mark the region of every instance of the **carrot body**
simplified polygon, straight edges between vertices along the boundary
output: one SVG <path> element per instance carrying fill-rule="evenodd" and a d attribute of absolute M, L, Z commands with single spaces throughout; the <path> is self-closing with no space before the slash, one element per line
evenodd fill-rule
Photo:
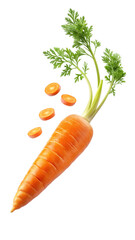
<path fill-rule="evenodd" d="M 93 135 L 93 130 L 89 123 L 83 117 L 76 115 L 70 115 L 63 120 L 58 126 L 54 132 L 44 148 L 39 155 L 31 167 L 23 180 L 20 185 L 16 194 L 14 198 L 12 212 L 17 209 L 20 208 L 28 203 L 40 193 L 57 177 L 79 156 L 88 145 Z"/>

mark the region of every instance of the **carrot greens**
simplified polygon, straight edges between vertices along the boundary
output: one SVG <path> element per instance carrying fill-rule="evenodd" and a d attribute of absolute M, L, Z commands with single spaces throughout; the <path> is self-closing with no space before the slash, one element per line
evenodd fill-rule
<path fill-rule="evenodd" d="M 110 85 L 108 90 L 106 94 L 100 104 L 99 103 L 101 92 L 102 92 L 103 80 L 101 80 L 100 75 L 99 69 L 95 55 L 96 55 L 97 48 L 101 46 L 101 43 L 97 40 L 91 40 L 93 36 L 92 31 L 93 33 L 93 26 L 89 27 L 84 16 L 80 18 L 78 13 L 70 8 L 68 14 L 65 19 L 66 23 L 62 27 L 67 35 L 73 38 L 73 49 L 65 48 L 67 49 L 55 47 L 47 51 L 43 52 L 45 56 L 49 59 L 51 64 L 53 64 L 54 68 L 59 68 L 63 67 L 61 74 L 61 76 L 69 76 L 73 70 L 78 70 L 74 77 L 74 81 L 77 82 L 85 78 L 88 84 L 89 90 L 89 100 L 85 109 L 82 115 L 85 118 L 90 122 L 102 106 L 110 93 L 115 95 L 116 91 L 116 85 L 125 82 L 124 78 L 126 74 L 123 70 L 121 63 L 121 58 L 119 54 L 115 53 L 106 47 L 102 57 L 102 60 L 105 65 L 105 67 L 107 74 L 104 78 Z M 89 57 L 93 60 L 95 67 L 97 75 L 97 92 L 93 98 L 93 92 L 91 84 L 87 76 L 89 68 L 88 63 L 84 61 L 82 64 L 80 62 L 83 56 Z"/>

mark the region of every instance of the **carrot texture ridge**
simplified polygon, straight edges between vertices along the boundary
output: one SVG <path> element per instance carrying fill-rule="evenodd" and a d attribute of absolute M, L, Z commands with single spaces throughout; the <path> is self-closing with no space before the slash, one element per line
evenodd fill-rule
<path fill-rule="evenodd" d="M 27 204 L 37 196 L 54 180 L 64 171 L 68 168 L 71 164 L 84 150 L 88 145 L 93 135 L 93 130 L 89 122 L 82 117 L 77 115 L 71 115 L 62 120 L 45 146 L 27 173 L 20 185 L 14 198 L 13 203 L 13 207 L 11 212 L 24 206 Z"/>

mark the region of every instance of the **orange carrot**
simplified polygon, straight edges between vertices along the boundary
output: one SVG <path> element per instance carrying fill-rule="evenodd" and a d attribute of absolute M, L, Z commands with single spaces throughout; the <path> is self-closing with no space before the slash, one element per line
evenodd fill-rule
<path fill-rule="evenodd" d="M 76 98 L 72 96 L 67 94 L 63 94 L 61 97 L 61 100 L 63 104 L 70 106 L 74 105 L 76 102 Z"/>
<path fill-rule="evenodd" d="M 46 86 L 45 91 L 46 94 L 50 96 L 56 95 L 60 90 L 61 88 L 59 84 L 54 82 L 55 83 L 52 83 Z"/>
<path fill-rule="evenodd" d="M 47 108 L 43 110 L 39 113 L 39 117 L 43 120 L 47 120 L 50 119 L 55 116 L 55 112 L 53 108 Z"/>
<path fill-rule="evenodd" d="M 96 40 L 91 42 L 92 32 L 92 26 L 88 27 L 85 17 L 79 17 L 78 13 L 71 9 L 69 9 L 68 17 L 65 18 L 66 24 L 61 26 L 68 36 L 73 37 L 73 46 L 77 49 L 74 51 L 68 48 L 54 48 L 44 52 L 44 55 L 50 60 L 51 65 L 53 63 L 54 69 L 59 68 L 64 64 L 64 68 L 61 73 L 61 76 L 69 76 L 72 70 L 75 69 L 79 72 L 75 74 L 75 82 L 85 79 L 88 85 L 89 93 L 89 97 L 87 105 L 82 115 L 83 116 L 71 115 L 65 118 L 58 126 L 44 148 L 35 161 L 22 181 L 14 198 L 12 212 L 17 209 L 22 207 L 28 203 L 38 195 L 57 177 L 80 155 L 90 142 L 93 135 L 93 130 L 90 124 L 89 124 L 99 111 L 110 94 L 111 93 L 115 94 L 115 86 L 124 82 L 125 73 L 122 68 L 120 55 L 106 48 L 102 59 L 105 64 L 105 68 L 107 71 L 107 75 L 105 76 L 105 80 L 110 83 L 108 90 L 100 103 L 100 98 L 102 90 L 103 82 L 100 78 L 99 68 L 95 56 L 96 50 L 100 45 L 100 42 Z M 87 72 L 89 69 L 88 65 L 85 61 L 82 67 L 80 69 L 79 63 L 82 55 L 86 55 L 92 58 L 94 62 L 97 74 L 97 89 L 95 95 L 93 96 L 92 86 L 87 76 Z M 72 96 L 64 95 L 61 99 L 64 104 L 72 105 L 77 101 Z M 95 49 L 91 48 L 92 43 L 94 45 Z"/>
<path fill-rule="evenodd" d="M 35 138 L 41 135 L 42 131 L 41 127 L 37 127 L 33 129 L 28 132 L 28 136 L 32 138 Z"/>
<path fill-rule="evenodd" d="M 77 115 L 70 115 L 63 120 L 58 126 L 44 148 L 39 155 L 31 167 L 23 180 L 20 185 L 16 194 L 14 198 L 13 205 L 11 212 L 22 207 L 28 203 L 32 200 L 38 195 L 57 177 L 65 170 L 69 167 L 72 162 L 79 156 L 88 145 L 93 135 L 93 130 L 88 121 L 82 117 Z"/>

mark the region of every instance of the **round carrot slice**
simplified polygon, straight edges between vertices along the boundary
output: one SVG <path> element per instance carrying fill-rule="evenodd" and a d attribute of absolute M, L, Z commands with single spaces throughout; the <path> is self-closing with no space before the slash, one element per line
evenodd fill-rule
<path fill-rule="evenodd" d="M 33 129 L 28 132 L 28 136 L 32 138 L 35 138 L 41 135 L 42 131 L 41 127 L 37 127 Z"/>
<path fill-rule="evenodd" d="M 50 83 L 50 84 L 46 86 L 45 91 L 46 94 L 50 96 L 56 95 L 60 90 L 61 88 L 59 84 L 54 82 L 55 83 Z"/>
<path fill-rule="evenodd" d="M 72 96 L 67 94 L 63 94 L 61 97 L 61 100 L 63 104 L 70 106 L 74 105 L 76 102 L 76 98 Z"/>
<path fill-rule="evenodd" d="M 39 113 L 39 117 L 43 120 L 47 120 L 50 119 L 55 116 L 55 112 L 53 108 L 47 108 L 43 110 Z"/>

